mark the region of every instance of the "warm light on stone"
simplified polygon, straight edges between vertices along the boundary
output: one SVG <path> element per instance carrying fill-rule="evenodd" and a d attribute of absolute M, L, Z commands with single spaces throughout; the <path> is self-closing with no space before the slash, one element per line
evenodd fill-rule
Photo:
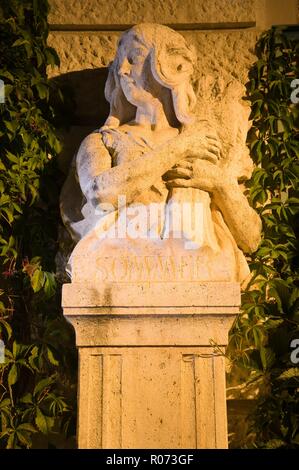
<path fill-rule="evenodd" d="M 227 425 L 224 358 L 221 353 L 227 344 L 227 335 L 240 305 L 240 292 L 238 283 L 180 283 L 129 284 L 112 286 L 111 290 L 99 291 L 74 283 L 64 285 L 63 296 L 64 313 L 75 329 L 80 363 L 79 374 L 79 410 L 78 443 L 81 448 L 227 448 Z M 215 350 L 210 343 L 212 338 L 220 348 Z"/>

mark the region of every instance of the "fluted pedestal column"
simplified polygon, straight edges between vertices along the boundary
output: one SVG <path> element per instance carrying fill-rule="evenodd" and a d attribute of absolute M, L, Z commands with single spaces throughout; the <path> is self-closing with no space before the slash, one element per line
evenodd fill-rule
<path fill-rule="evenodd" d="M 227 448 L 227 422 L 225 380 L 225 360 L 222 354 L 228 342 L 228 332 L 239 310 L 240 300 L 240 289 L 238 283 L 218 282 L 156 282 L 152 283 L 115 283 L 96 289 L 77 283 L 65 284 L 63 290 L 63 302 L 64 314 L 76 330 L 76 342 L 79 349 L 78 432 L 78 448 L 191 448 Z M 218 345 L 217 351 L 213 347 L 213 343 Z"/>

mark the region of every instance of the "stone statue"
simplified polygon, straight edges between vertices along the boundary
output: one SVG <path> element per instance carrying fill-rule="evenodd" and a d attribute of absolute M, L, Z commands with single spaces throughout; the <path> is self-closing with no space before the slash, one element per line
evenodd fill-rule
<path fill-rule="evenodd" d="M 249 205 L 242 188 L 243 181 L 250 178 L 253 167 L 245 142 L 248 128 L 248 115 L 236 98 L 240 90 L 234 82 L 218 92 L 218 98 L 213 98 L 212 85 L 203 80 L 200 101 L 195 114 L 196 97 L 191 82 L 196 57 L 194 51 L 180 34 L 167 27 L 155 24 L 140 24 L 125 32 L 119 40 L 116 57 L 110 66 L 104 94 L 110 105 L 110 113 L 104 126 L 87 136 L 82 143 L 76 156 L 74 168 L 65 184 L 61 205 L 63 220 L 77 243 L 70 258 L 68 268 L 73 280 L 86 278 L 108 282 L 110 273 L 117 271 L 116 278 L 127 281 L 154 280 L 152 274 L 159 264 L 161 270 L 157 280 L 178 280 L 177 274 L 184 272 L 185 279 L 204 281 L 243 281 L 248 277 L 249 271 L 244 254 L 255 251 L 260 241 L 261 223 L 257 214 Z M 134 274 L 128 272 L 128 262 L 143 258 L 143 268 L 136 264 Z M 76 197 L 74 191 L 74 172 L 81 188 Z M 175 263 L 180 258 L 180 267 Z"/>

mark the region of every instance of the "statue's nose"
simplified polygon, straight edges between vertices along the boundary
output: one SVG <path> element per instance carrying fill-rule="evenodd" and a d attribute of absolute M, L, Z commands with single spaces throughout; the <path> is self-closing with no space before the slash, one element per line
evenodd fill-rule
<path fill-rule="evenodd" d="M 127 59 L 128 58 L 125 58 L 120 65 L 118 73 L 120 74 L 118 75 L 129 75 L 130 71 L 130 64 Z"/>

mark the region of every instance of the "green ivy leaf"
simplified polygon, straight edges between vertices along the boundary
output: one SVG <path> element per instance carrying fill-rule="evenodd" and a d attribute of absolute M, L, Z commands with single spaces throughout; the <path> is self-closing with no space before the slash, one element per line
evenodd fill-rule
<path fill-rule="evenodd" d="M 284 447 L 286 446 L 286 442 L 280 439 L 272 439 L 267 442 L 266 447 L 268 449 L 275 449 L 279 448 Z"/>
<path fill-rule="evenodd" d="M 17 382 L 18 378 L 18 366 L 16 364 L 12 364 L 12 365 L 9 371 L 8 376 L 8 382 L 9 386 L 11 386 L 15 384 Z"/>
<path fill-rule="evenodd" d="M 43 287 L 45 280 L 43 271 L 39 268 L 37 269 L 36 269 L 31 277 L 31 285 L 34 292 L 36 292 L 40 291 Z"/>
<path fill-rule="evenodd" d="M 32 395 L 31 393 L 28 393 L 26 394 L 20 398 L 20 400 L 22 403 L 29 404 L 33 404 L 33 400 Z"/>
<path fill-rule="evenodd" d="M 52 364 L 56 366 L 60 365 L 59 364 L 59 361 L 56 360 L 51 349 L 48 346 L 47 351 L 47 355 L 50 362 Z"/>
<path fill-rule="evenodd" d="M 44 288 L 45 294 L 48 298 L 53 296 L 55 294 L 56 288 L 56 282 L 54 274 L 49 272 L 44 272 L 44 279 L 45 277 Z"/>
<path fill-rule="evenodd" d="M 38 92 L 38 94 L 41 100 L 42 99 L 49 98 L 49 90 L 47 86 L 41 83 L 38 83 L 35 85 Z"/>
<path fill-rule="evenodd" d="M 28 40 L 23 39 L 19 39 L 15 41 L 12 45 L 12 47 L 18 47 L 25 44 L 30 44 Z"/>
<path fill-rule="evenodd" d="M 35 427 L 30 423 L 23 423 L 18 426 L 18 430 L 22 430 L 27 431 L 32 433 L 36 433 L 37 431 Z"/>
<path fill-rule="evenodd" d="M 36 415 L 35 422 L 39 430 L 44 434 L 48 434 L 49 431 L 53 428 L 54 424 L 54 419 L 51 417 L 47 416 L 42 412 L 40 408 L 36 408 Z"/>
<path fill-rule="evenodd" d="M 47 420 L 45 416 L 40 409 L 41 408 L 36 408 L 36 414 L 35 423 L 37 427 L 43 434 L 47 434 L 48 432 L 48 427 Z"/>
<path fill-rule="evenodd" d="M 36 385 L 34 389 L 33 394 L 35 396 L 39 394 L 40 392 L 46 388 L 49 388 L 53 383 L 55 379 L 55 377 L 54 376 L 50 376 L 39 381 Z"/>
<path fill-rule="evenodd" d="M 0 319 L 0 332 L 4 331 L 5 329 L 7 336 L 8 340 L 11 338 L 12 334 L 12 328 L 10 324 L 5 320 L 1 318 Z M 2 313 L 5 310 L 4 305 L 1 301 L 0 303 L 0 311 L 2 310 Z M 2 305 L 2 309 L 1 308 L 1 303 Z"/>
<path fill-rule="evenodd" d="M 278 380 L 288 380 L 294 378 L 298 378 L 299 380 L 299 368 L 290 368 L 279 375 Z"/>
<path fill-rule="evenodd" d="M 264 371 L 265 371 L 271 367 L 274 364 L 275 360 L 275 354 L 272 350 L 271 348 L 265 347 L 261 347 L 260 350 L 260 356 L 262 364 Z"/>

